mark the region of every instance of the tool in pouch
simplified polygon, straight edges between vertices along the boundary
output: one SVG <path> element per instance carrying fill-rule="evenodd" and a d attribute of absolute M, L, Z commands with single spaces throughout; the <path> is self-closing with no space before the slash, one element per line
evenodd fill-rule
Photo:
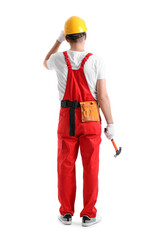
<path fill-rule="evenodd" d="M 122 147 L 118 147 L 120 148 L 118 149 L 113 139 L 111 139 L 111 141 L 116 152 L 117 153 L 113 156 L 116 157 L 121 153 Z M 107 128 L 104 128 L 104 132 L 108 131 L 107 130 Z"/>
<path fill-rule="evenodd" d="M 81 122 L 96 121 L 100 121 L 99 112 L 99 107 L 96 101 L 83 101 L 85 102 L 80 102 L 81 112 Z"/>

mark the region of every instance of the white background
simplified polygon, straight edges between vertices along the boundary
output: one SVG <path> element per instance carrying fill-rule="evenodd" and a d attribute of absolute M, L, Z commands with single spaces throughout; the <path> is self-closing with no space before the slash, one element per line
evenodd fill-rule
<path fill-rule="evenodd" d="M 112 240 L 151 239 L 160 240 L 160 153 L 159 148 L 160 118 L 159 114 L 160 92 L 160 8 L 159 1 L 137 0 L 88 1 L 80 0 L 55 1 L 51 0 L 39 1 L 30 0 L 26 1 L 2 1 L 0 8 L 1 35 L 0 54 L 1 67 L 0 74 L 0 240 L 21 239 L 39 239 L 99 239 L 97 238 Z M 59 205 L 57 197 L 57 129 L 60 104 L 58 98 L 57 81 L 55 72 L 46 70 L 43 65 L 43 60 L 53 45 L 68 18 L 75 15 L 84 19 L 88 29 L 87 33 L 86 50 L 101 55 L 105 61 L 106 69 L 106 85 L 110 98 L 115 127 L 115 140 L 118 146 L 122 146 L 122 154 L 115 160 L 113 147 L 110 141 L 106 139 L 103 132 L 100 151 L 99 192 L 97 204 L 98 213 L 102 216 L 102 222 L 89 228 L 84 228 L 80 225 L 81 221 L 79 214 L 82 209 L 82 168 L 80 152 L 77 161 L 77 192 L 75 208 L 75 214 L 72 226 L 64 226 L 57 220 Z M 68 43 L 64 42 L 58 51 L 70 49 Z M 102 115 L 102 128 L 106 127 L 105 119 Z"/>

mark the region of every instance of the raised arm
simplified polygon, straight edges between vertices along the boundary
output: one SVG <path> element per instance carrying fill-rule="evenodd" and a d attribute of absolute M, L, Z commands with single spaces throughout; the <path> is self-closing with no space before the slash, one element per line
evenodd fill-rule
<path fill-rule="evenodd" d="M 47 64 L 48 63 L 46 63 L 50 56 L 50 55 L 55 53 L 59 51 L 58 50 L 61 44 L 65 39 L 65 36 L 63 31 L 61 31 L 60 35 L 56 41 L 51 49 L 46 56 L 44 61 L 43 64 L 48 70 Z"/>

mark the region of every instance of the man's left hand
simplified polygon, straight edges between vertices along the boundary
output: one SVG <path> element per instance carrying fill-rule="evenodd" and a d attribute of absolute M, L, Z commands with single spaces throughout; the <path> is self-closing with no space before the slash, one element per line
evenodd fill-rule
<path fill-rule="evenodd" d="M 65 36 L 64 31 L 61 31 L 61 32 L 58 38 L 57 39 L 58 42 L 63 43 L 61 42 L 65 41 Z"/>

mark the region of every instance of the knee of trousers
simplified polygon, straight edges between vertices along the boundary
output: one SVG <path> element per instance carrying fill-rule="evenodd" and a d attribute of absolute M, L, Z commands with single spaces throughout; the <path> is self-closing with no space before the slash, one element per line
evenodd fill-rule
<path fill-rule="evenodd" d="M 69 175 L 73 173 L 75 169 L 75 164 L 70 162 L 71 161 L 65 160 L 61 161 L 59 161 L 58 164 L 58 168 L 57 168 L 59 176 L 60 175 Z"/>

